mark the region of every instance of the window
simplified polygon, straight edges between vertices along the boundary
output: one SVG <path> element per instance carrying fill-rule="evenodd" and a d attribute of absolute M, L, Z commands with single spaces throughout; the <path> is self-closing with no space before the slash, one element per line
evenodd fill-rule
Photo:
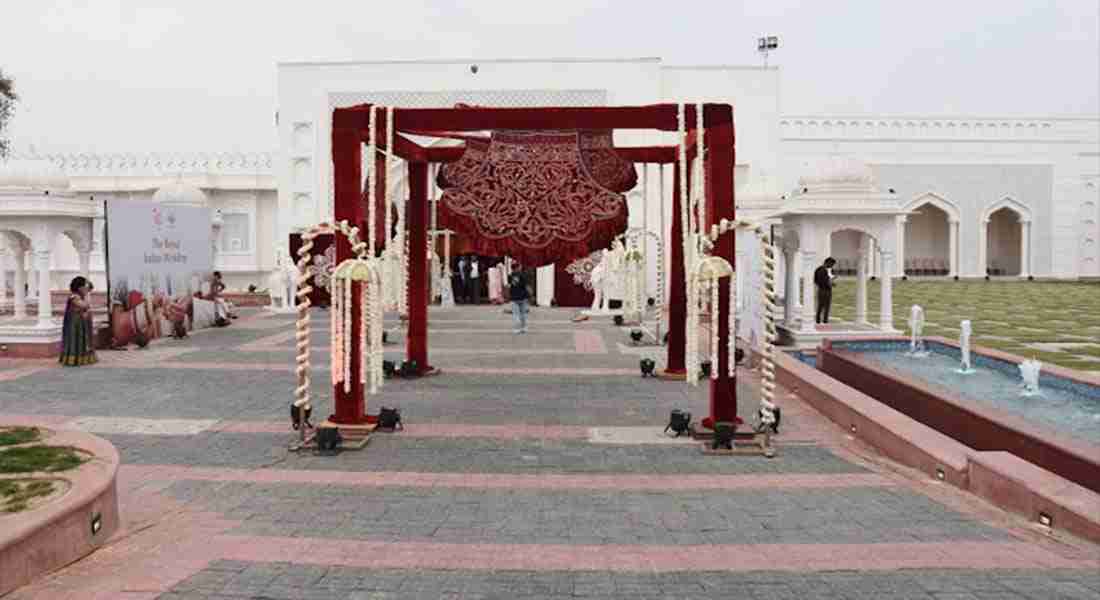
<path fill-rule="evenodd" d="M 223 215 L 220 244 L 222 252 L 251 252 L 250 221 L 250 215 L 242 213 L 228 213 Z"/>

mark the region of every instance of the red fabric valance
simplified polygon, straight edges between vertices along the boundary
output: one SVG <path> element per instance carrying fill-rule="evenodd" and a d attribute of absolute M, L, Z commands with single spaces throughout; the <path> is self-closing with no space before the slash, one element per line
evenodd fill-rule
<path fill-rule="evenodd" d="M 623 193 L 636 185 L 637 176 L 633 166 L 615 154 L 610 131 L 557 131 L 527 132 L 497 131 L 488 142 L 469 139 L 463 157 L 439 170 L 438 184 L 444 190 L 439 207 L 439 221 L 442 226 L 458 231 L 470 239 L 477 253 L 492 256 L 510 256 L 529 268 L 562 261 L 567 262 L 609 245 L 627 226 L 627 207 Z"/>

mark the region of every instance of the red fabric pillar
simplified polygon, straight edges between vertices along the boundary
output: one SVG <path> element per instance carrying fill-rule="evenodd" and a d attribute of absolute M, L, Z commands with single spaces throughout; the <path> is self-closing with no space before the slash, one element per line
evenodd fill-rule
<path fill-rule="evenodd" d="M 428 307 L 430 284 L 427 266 L 427 230 L 429 226 L 428 177 L 428 163 L 420 162 L 409 163 L 409 197 L 406 203 L 406 217 L 408 221 L 409 250 L 408 306 L 407 359 L 417 361 L 421 374 L 431 370 L 428 361 L 427 343 Z"/>
<path fill-rule="evenodd" d="M 735 212 L 733 171 L 735 162 L 734 133 L 731 118 L 723 124 L 706 129 L 705 138 L 707 153 L 704 167 L 708 184 L 707 202 L 708 230 L 723 219 L 734 220 Z M 710 416 L 713 422 L 722 421 L 737 422 L 736 380 L 728 375 L 729 361 L 733 360 L 728 351 L 728 342 L 731 335 L 728 316 L 732 277 L 720 279 L 718 312 L 713 317 L 718 319 L 718 361 L 713 367 L 717 369 L 717 378 L 711 380 L 710 395 Z M 712 255 L 726 259 L 731 265 L 735 265 L 735 233 L 731 231 L 720 236 Z M 720 121 L 710 113 L 731 111 L 731 107 L 707 106 L 706 122 Z"/>
<path fill-rule="evenodd" d="M 683 378 L 686 374 L 685 362 L 686 342 L 686 281 L 685 277 L 681 211 L 680 182 L 681 175 L 678 162 L 673 164 L 672 199 L 672 214 L 670 238 L 670 280 L 667 357 L 666 368 L 661 375 L 668 378 Z M 690 177 L 687 184 L 690 188 Z"/>
<path fill-rule="evenodd" d="M 375 199 L 376 220 L 375 225 L 376 245 L 374 249 L 374 256 L 379 256 L 385 245 L 387 237 L 391 234 L 385 230 L 385 219 L 386 187 L 388 183 L 388 174 L 386 170 L 386 157 L 380 153 L 375 156 Z M 365 235 L 369 235 L 369 224 L 361 228 Z M 364 199 L 364 206 L 369 206 L 369 199 Z M 397 214 L 393 214 L 393 218 L 396 223 Z M 365 214 L 365 218 L 370 216 Z"/>
<path fill-rule="evenodd" d="M 363 222 L 365 204 L 362 200 L 361 151 L 360 135 L 357 129 L 334 128 L 332 134 L 332 156 L 335 178 L 335 218 L 337 222 L 345 220 L 351 225 Z M 366 423 L 363 385 L 360 381 L 360 338 L 359 333 L 361 313 L 358 290 L 353 288 L 350 329 L 351 335 L 350 374 L 351 384 L 348 392 L 344 392 L 344 382 L 334 385 L 334 396 L 335 414 L 330 417 L 331 422 L 344 425 L 356 425 Z M 337 233 L 333 236 L 336 247 L 336 264 L 353 257 L 350 244 L 342 233 Z"/>

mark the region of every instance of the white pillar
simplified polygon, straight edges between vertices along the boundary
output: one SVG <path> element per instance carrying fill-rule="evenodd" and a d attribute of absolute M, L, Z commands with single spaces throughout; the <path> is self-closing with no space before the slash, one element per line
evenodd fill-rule
<path fill-rule="evenodd" d="M 795 283 L 795 290 L 792 295 L 795 303 L 796 312 L 802 311 L 803 304 L 798 282 L 801 282 L 802 272 L 802 264 L 799 250 L 795 250 L 792 256 L 792 269 L 794 272 L 793 276 Z"/>
<path fill-rule="evenodd" d="M 798 294 L 798 282 L 795 269 L 796 253 L 795 249 L 785 248 L 783 253 L 784 257 L 785 277 L 784 282 L 785 286 L 784 295 L 784 321 L 789 328 L 793 325 L 796 309 L 796 298 Z"/>
<path fill-rule="evenodd" d="M 79 268 L 80 274 L 90 281 L 90 265 L 91 253 L 90 249 L 86 249 L 82 250 L 78 250 Z"/>
<path fill-rule="evenodd" d="M 50 267 L 50 260 L 51 252 L 48 250 L 36 250 L 34 254 L 38 275 L 38 310 L 37 327 L 48 327 L 53 326 L 52 315 L 52 307 L 50 289 L 50 276 L 51 272 Z"/>
<path fill-rule="evenodd" d="M 892 263 L 892 254 L 888 251 L 882 251 L 880 256 L 883 275 L 881 281 L 880 314 L 880 327 L 885 331 L 893 331 L 892 316 L 892 277 L 885 274 L 890 272 L 890 267 Z"/>
<path fill-rule="evenodd" d="M 11 254 L 9 250 L 1 244 L 0 246 L 0 305 L 6 303 L 8 290 L 7 287 L 7 262 L 8 258 Z M 4 243 L 4 239 L 0 239 L 0 244 Z"/>
<path fill-rule="evenodd" d="M 1030 276 L 1030 252 L 1029 254 L 1030 240 L 1031 224 L 1030 220 L 1020 220 L 1021 230 L 1021 234 L 1020 277 L 1025 279 Z"/>
<path fill-rule="evenodd" d="M 949 224 L 949 276 L 954 277 L 959 275 L 958 261 L 959 253 L 959 221 L 956 219 L 950 219 Z"/>
<path fill-rule="evenodd" d="M 28 275 L 27 286 L 28 290 L 27 295 L 27 299 L 35 300 L 39 297 L 38 288 L 39 279 L 37 275 L 38 266 L 36 263 L 33 252 L 27 252 L 25 260 L 29 263 L 27 269 Z"/>
<path fill-rule="evenodd" d="M 881 248 L 875 238 L 870 238 L 870 270 L 870 277 L 875 277 L 880 275 L 880 256 Z"/>
<path fill-rule="evenodd" d="M 867 286 L 868 247 L 870 238 L 863 233 L 860 238 L 857 254 L 856 295 L 855 320 L 856 324 L 864 324 L 868 322 L 867 317 L 867 301 L 868 299 Z"/>
<path fill-rule="evenodd" d="M 982 278 L 988 274 L 988 259 L 987 252 L 989 219 L 983 219 L 980 224 L 979 232 L 978 253 L 978 270 L 977 275 Z"/>
<path fill-rule="evenodd" d="M 897 277 L 901 277 L 905 275 L 904 269 L 905 255 L 905 236 L 907 216 L 903 215 L 896 216 L 897 244 L 897 262 L 895 272 Z"/>
<path fill-rule="evenodd" d="M 26 293 L 25 289 L 27 272 L 25 266 L 25 259 L 27 252 L 21 248 L 17 248 L 14 252 L 15 263 L 14 282 L 14 318 L 21 319 L 26 317 Z"/>
<path fill-rule="evenodd" d="M 809 251 L 802 251 L 802 294 L 803 302 L 801 331 L 808 333 L 812 333 L 816 332 L 815 321 L 815 313 L 816 309 L 815 298 L 815 286 L 813 280 L 813 274 L 815 269 L 816 253 Z"/>

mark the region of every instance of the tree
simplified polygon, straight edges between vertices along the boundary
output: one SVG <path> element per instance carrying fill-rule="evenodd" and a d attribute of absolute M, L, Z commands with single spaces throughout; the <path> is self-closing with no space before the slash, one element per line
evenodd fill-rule
<path fill-rule="evenodd" d="M 9 121 L 14 113 L 14 108 L 17 101 L 18 97 L 14 90 L 14 80 L 8 77 L 0 69 L 0 158 L 7 157 L 10 147 L 9 141 L 2 136 Z"/>

